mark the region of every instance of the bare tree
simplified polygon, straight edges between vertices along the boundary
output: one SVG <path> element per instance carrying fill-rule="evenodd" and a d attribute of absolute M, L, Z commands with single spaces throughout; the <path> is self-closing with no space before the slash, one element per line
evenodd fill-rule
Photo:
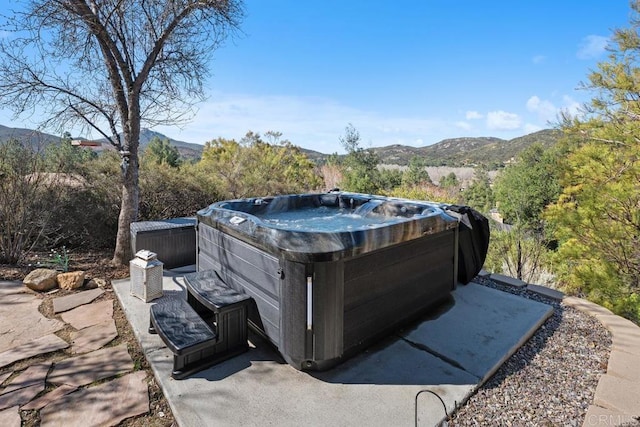
<path fill-rule="evenodd" d="M 243 15 L 242 0 L 29 0 L 21 3 L 23 7 L 3 17 L 1 29 L 7 32 L 0 40 L 0 102 L 12 109 L 17 117 L 28 113 L 42 115 L 41 128 L 56 129 L 59 133 L 70 128 L 96 131 L 116 147 L 122 157 L 122 179 L 116 185 L 122 185 L 122 198 L 113 263 L 125 263 L 130 243 L 129 225 L 137 219 L 139 191 L 139 138 L 141 126 L 150 127 L 160 124 L 180 124 L 192 117 L 194 104 L 204 98 L 203 83 L 208 74 L 208 65 L 213 51 L 237 28 Z"/>

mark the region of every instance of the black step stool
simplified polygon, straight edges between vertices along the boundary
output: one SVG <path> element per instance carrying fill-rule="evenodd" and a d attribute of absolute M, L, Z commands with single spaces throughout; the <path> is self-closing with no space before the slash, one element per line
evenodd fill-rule
<path fill-rule="evenodd" d="M 158 333 L 167 346 L 174 354 L 173 378 L 182 379 L 193 373 L 216 364 L 248 350 L 247 335 L 247 316 L 250 297 L 228 287 L 212 269 L 186 275 L 184 279 L 187 290 L 187 299 L 166 298 L 150 307 L 150 333 Z"/>

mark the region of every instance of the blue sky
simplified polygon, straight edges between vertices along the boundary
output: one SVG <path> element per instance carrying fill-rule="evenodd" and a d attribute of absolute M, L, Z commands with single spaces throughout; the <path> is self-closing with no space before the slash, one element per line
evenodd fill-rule
<path fill-rule="evenodd" d="M 579 104 L 589 99 L 590 93 L 576 89 L 598 62 L 607 58 L 604 48 L 613 28 L 628 26 L 630 9 L 627 0 L 585 0 L 578 2 L 547 0 L 509 2 L 468 0 L 338 1 L 246 0 L 246 15 L 240 34 L 216 52 L 207 86 L 209 99 L 201 104 L 192 122 L 182 127 L 158 127 L 154 129 L 176 139 L 198 144 L 219 137 L 240 139 L 248 130 L 263 133 L 269 130 L 279 131 L 294 144 L 327 153 L 344 151 L 338 141 L 348 123 L 352 123 L 360 133 L 363 147 L 397 144 L 426 146 L 447 138 L 467 136 L 493 136 L 508 139 L 548 127 L 561 108 L 575 112 Z M 0 125 L 34 127 L 29 123 L 10 122 L 8 112 L 0 110 Z"/>

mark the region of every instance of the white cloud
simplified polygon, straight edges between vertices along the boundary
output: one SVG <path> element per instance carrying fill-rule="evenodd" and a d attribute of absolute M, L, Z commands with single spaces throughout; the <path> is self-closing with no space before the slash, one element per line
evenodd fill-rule
<path fill-rule="evenodd" d="M 536 132 L 542 130 L 543 128 L 537 125 L 529 123 L 526 123 L 523 128 L 525 135 L 528 134 Z"/>
<path fill-rule="evenodd" d="M 582 104 L 576 101 L 566 94 L 563 98 L 563 105 L 562 110 L 567 112 L 573 116 L 578 116 L 583 113 Z"/>
<path fill-rule="evenodd" d="M 537 55 L 532 58 L 532 62 L 535 64 L 540 64 L 546 61 L 546 56 L 542 55 Z"/>
<path fill-rule="evenodd" d="M 521 118 L 518 114 L 506 112 L 501 110 L 497 111 L 488 112 L 486 122 L 487 128 L 491 130 L 514 130 L 520 127 L 522 122 Z"/>
<path fill-rule="evenodd" d="M 557 116 L 559 110 L 554 104 L 547 100 L 542 100 L 537 96 L 534 95 L 527 100 L 526 105 L 527 110 L 538 115 L 541 120 L 548 121 L 554 120 Z"/>
<path fill-rule="evenodd" d="M 476 111 L 467 111 L 465 115 L 466 120 L 482 119 L 484 116 L 478 112 Z"/>
<path fill-rule="evenodd" d="M 579 116 L 583 113 L 581 104 L 568 95 L 564 95 L 562 98 L 562 105 L 559 107 L 550 101 L 548 100 L 544 100 L 535 95 L 527 99 L 526 106 L 527 110 L 537 115 L 539 120 L 543 121 L 547 124 L 555 122 L 559 119 L 561 113 L 567 113 L 573 116 Z"/>
<path fill-rule="evenodd" d="M 578 59 L 587 60 L 591 59 L 595 59 L 599 57 L 606 52 L 606 48 L 608 44 L 609 40 L 607 37 L 596 35 L 591 35 L 584 37 L 580 44 L 576 55 Z"/>
<path fill-rule="evenodd" d="M 460 129 L 468 131 L 473 127 L 468 123 L 463 121 L 459 121 L 455 123 L 455 126 Z"/>
<path fill-rule="evenodd" d="M 202 104 L 193 121 L 179 131 L 174 127 L 157 127 L 156 130 L 176 139 L 190 142 L 203 143 L 218 137 L 239 139 L 249 130 L 261 133 L 271 130 L 282 132 L 284 138 L 297 145 L 326 153 L 343 152 L 339 139 L 348 123 L 352 123 L 360 134 L 362 147 L 398 144 L 417 146 L 438 141 L 441 134 L 451 131 L 452 127 L 444 120 L 433 118 L 388 116 L 376 111 L 363 110 L 348 106 L 327 98 L 291 96 L 257 96 L 242 94 L 228 94 L 218 93 L 213 95 L 211 100 Z"/>

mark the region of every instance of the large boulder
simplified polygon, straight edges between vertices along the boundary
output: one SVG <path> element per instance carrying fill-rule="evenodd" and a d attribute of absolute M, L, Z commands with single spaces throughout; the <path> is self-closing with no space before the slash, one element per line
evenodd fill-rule
<path fill-rule="evenodd" d="M 84 271 L 76 271 L 72 272 L 61 273 L 57 275 L 57 280 L 59 285 L 61 289 L 68 290 L 72 290 L 77 289 L 83 286 L 85 277 Z"/>
<path fill-rule="evenodd" d="M 57 287 L 58 285 L 57 280 L 58 272 L 54 270 L 50 269 L 39 268 L 34 270 L 27 275 L 23 280 L 24 285 L 33 290 L 40 292 L 49 290 Z"/>

